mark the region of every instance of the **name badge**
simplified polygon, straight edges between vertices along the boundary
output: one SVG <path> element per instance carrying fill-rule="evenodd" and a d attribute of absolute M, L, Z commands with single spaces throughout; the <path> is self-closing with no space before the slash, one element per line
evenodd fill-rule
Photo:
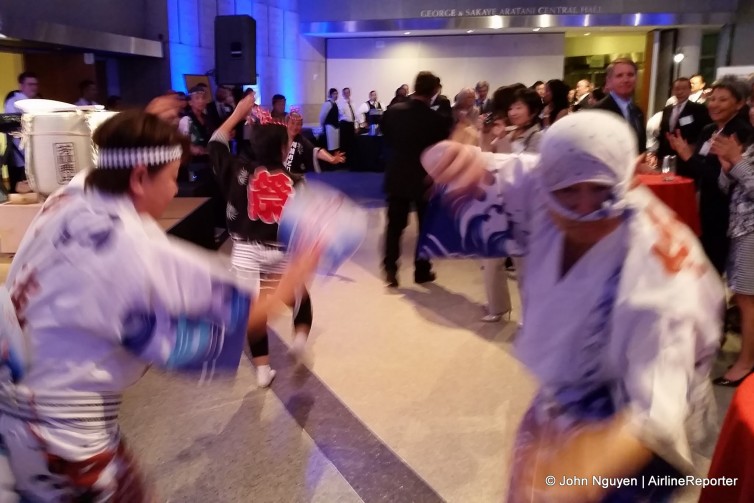
<path fill-rule="evenodd" d="M 700 149 L 699 154 L 703 156 L 707 156 L 709 154 L 711 147 L 711 140 L 709 140 L 704 143 Z"/>
<path fill-rule="evenodd" d="M 679 125 L 682 126 L 686 126 L 694 122 L 693 116 L 684 116 L 686 117 L 681 117 L 679 120 Z"/>

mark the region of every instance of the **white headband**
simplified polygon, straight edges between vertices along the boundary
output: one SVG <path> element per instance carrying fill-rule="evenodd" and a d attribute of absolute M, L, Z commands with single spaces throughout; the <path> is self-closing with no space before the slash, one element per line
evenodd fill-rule
<path fill-rule="evenodd" d="M 179 160 L 182 155 L 182 148 L 180 145 L 170 146 L 158 146 L 123 148 L 100 148 L 97 163 L 97 168 L 102 169 L 130 169 L 139 164 L 146 166 L 162 165 L 172 161 Z"/>

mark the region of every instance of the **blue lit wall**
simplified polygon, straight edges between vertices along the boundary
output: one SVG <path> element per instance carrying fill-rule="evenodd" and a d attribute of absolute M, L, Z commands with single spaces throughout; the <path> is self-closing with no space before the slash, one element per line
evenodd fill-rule
<path fill-rule="evenodd" d="M 169 38 L 167 48 L 169 54 L 171 87 L 176 90 L 185 91 L 184 74 L 202 75 L 214 69 L 214 15 L 250 15 L 255 19 L 257 28 L 256 45 L 259 102 L 264 106 L 270 106 L 271 95 L 278 93 L 285 95 L 289 106 L 300 106 L 307 115 L 306 119 L 317 122 L 313 106 L 320 106 L 324 98 L 324 39 L 310 40 L 301 36 L 297 0 L 167 0 Z M 321 76 L 321 80 L 312 79 L 312 75 Z"/>

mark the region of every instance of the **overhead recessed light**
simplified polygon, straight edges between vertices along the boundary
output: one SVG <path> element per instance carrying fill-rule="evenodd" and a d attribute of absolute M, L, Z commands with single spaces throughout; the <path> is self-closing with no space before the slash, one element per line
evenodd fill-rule
<path fill-rule="evenodd" d="M 404 31 L 404 35 L 409 35 L 412 33 L 409 31 L 405 32 Z"/>
<path fill-rule="evenodd" d="M 585 33 L 584 32 L 584 36 L 589 36 L 592 34 L 589 32 Z"/>
<path fill-rule="evenodd" d="M 472 33 L 475 31 L 473 30 L 467 30 L 466 34 L 467 33 Z"/>
<path fill-rule="evenodd" d="M 535 28 L 531 30 L 534 32 L 536 32 L 540 31 L 541 28 L 537 27 L 539 28 Z"/>

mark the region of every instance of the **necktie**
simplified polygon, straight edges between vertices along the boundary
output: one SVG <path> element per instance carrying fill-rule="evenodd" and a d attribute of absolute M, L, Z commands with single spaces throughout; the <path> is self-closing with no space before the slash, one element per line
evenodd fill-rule
<path fill-rule="evenodd" d="M 355 118 L 355 115 L 352 107 L 350 101 L 347 102 L 350 113 L 350 121 L 353 122 L 354 122 Z"/>

